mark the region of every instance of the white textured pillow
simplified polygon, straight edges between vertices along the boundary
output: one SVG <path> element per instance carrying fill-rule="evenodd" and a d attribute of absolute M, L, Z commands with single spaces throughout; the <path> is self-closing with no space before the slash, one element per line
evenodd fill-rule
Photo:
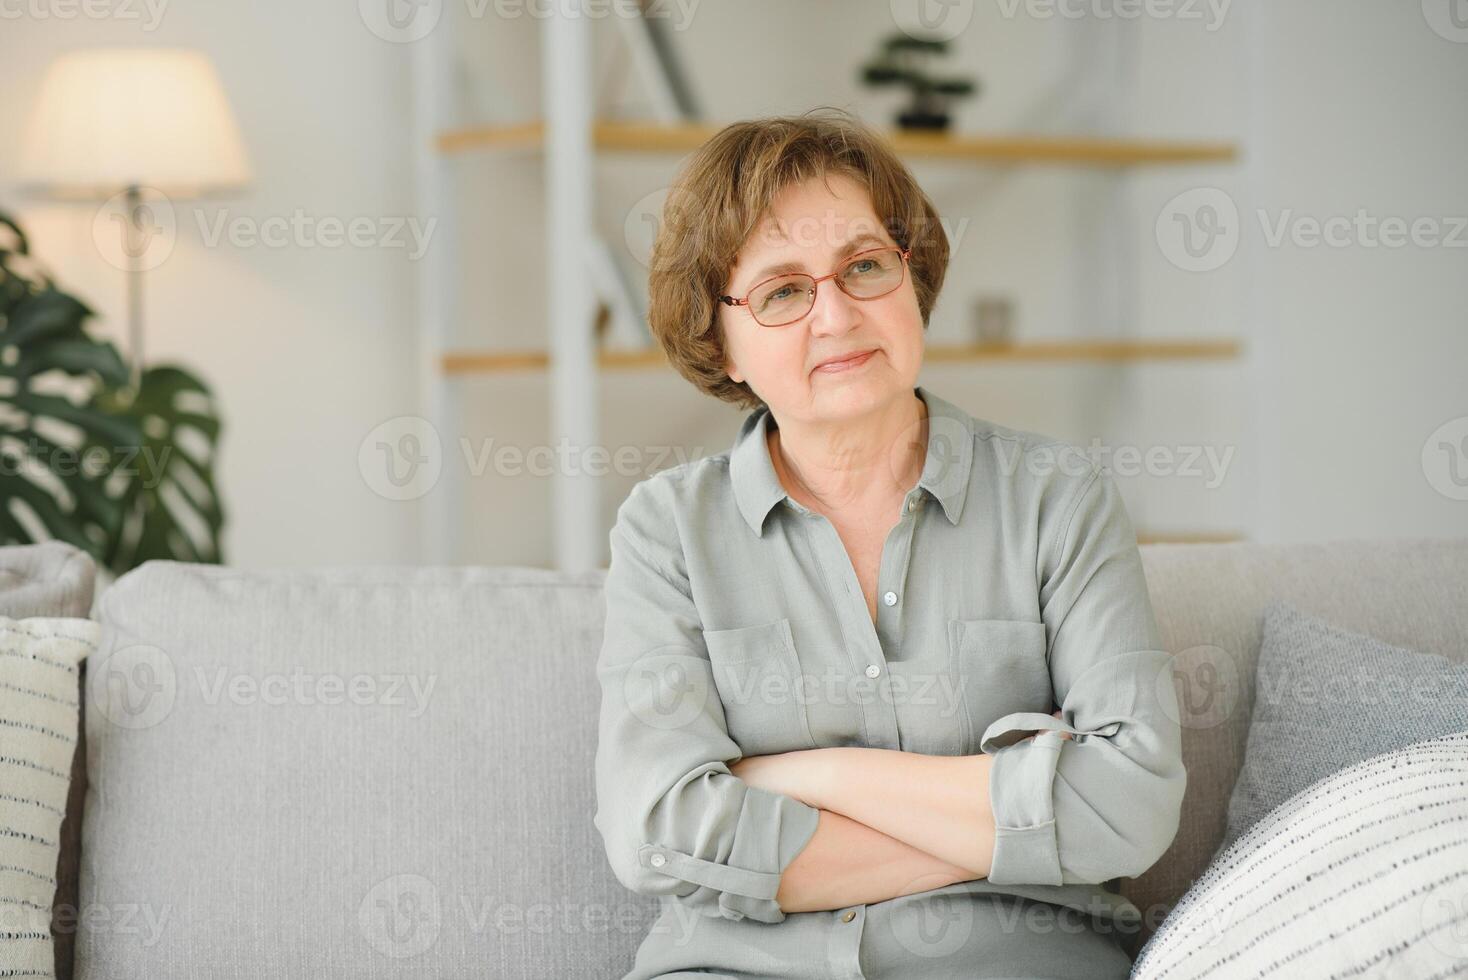
<path fill-rule="evenodd" d="M 79 663 L 97 647 L 101 624 L 82 618 L 36 617 L 17 619 L 0 616 L 0 976 L 54 977 L 51 925 L 61 827 L 63 823 L 78 725 Z"/>
<path fill-rule="evenodd" d="M 1212 862 L 1138 955 L 1132 977 L 1177 980 L 1202 977 L 1407 977 L 1424 979 L 1468 975 L 1468 732 L 1424 740 L 1356 763 L 1314 783 L 1276 807 Z"/>

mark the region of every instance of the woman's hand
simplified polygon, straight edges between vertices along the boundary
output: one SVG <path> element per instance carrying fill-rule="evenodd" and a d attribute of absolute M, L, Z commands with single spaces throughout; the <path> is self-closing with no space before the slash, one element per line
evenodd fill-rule
<path fill-rule="evenodd" d="M 1059 732 L 1060 738 L 1069 740 L 1072 739 L 1072 734 L 1068 732 Z M 1051 714 L 1058 719 L 1062 719 L 1062 711 L 1058 709 Z M 1035 736 L 1028 736 L 1032 738 Z"/>
<path fill-rule="evenodd" d="M 1062 739 L 1072 740 L 1072 734 L 1068 732 L 1057 732 Z M 1051 714 L 1058 719 L 1061 719 L 1062 712 L 1059 709 Z M 1021 741 L 1034 738 L 1039 733 L 1037 732 L 1029 736 L 1025 736 Z"/>

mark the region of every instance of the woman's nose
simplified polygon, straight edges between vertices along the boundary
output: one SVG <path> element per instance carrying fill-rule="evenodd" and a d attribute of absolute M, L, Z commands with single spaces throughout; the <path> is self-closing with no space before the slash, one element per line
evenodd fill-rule
<path fill-rule="evenodd" d="M 860 323 L 861 317 L 857 301 L 847 295 L 836 285 L 834 280 L 828 280 L 818 285 L 813 305 L 808 317 L 812 333 L 819 335 L 840 335 Z"/>

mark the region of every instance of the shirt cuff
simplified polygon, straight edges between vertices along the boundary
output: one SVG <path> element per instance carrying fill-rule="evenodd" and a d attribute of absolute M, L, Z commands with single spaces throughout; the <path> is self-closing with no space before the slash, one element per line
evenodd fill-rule
<path fill-rule="evenodd" d="M 747 917 L 770 923 L 782 922 L 787 915 L 775 899 L 784 870 L 813 837 L 819 823 L 819 810 L 790 796 L 751 786 L 746 791 L 727 862 L 708 861 L 672 848 L 651 844 L 639 847 L 638 858 L 640 865 L 717 891 L 720 915 L 736 921 Z"/>
<path fill-rule="evenodd" d="M 1047 731 L 1070 733 L 1075 741 L 1083 741 L 1086 736 L 1093 734 L 1107 736 L 1116 734 L 1121 729 L 1121 722 L 1114 721 L 1095 729 L 1081 730 L 1052 715 L 1035 712 L 1016 712 L 998 718 L 985 729 L 979 749 L 985 753 L 993 753 L 1000 749 L 1019 742 L 1030 735 Z"/>
<path fill-rule="evenodd" d="M 1111 735 L 1120 729 L 1120 722 L 1111 722 L 1097 729 L 1081 730 L 1053 716 L 1034 712 L 1018 712 L 1001 717 L 988 726 L 981 741 L 981 751 L 993 756 L 989 780 L 990 803 L 995 825 L 994 851 L 988 880 L 994 884 L 1063 884 L 1055 822 L 1053 784 L 1063 742 L 1062 731 L 1078 740 L 1092 734 Z"/>

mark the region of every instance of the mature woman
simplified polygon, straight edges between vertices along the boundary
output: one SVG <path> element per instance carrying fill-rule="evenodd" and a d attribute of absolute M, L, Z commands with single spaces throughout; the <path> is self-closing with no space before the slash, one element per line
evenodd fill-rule
<path fill-rule="evenodd" d="M 699 974 L 744 978 L 1127 977 L 1140 910 L 1108 887 L 1153 865 L 1174 839 L 1185 782 L 1176 700 L 1128 517 L 1111 477 L 1071 444 L 976 418 L 917 383 L 928 320 L 945 275 L 949 246 L 931 202 L 882 140 L 840 112 L 732 124 L 693 155 L 670 194 L 650 267 L 650 325 L 675 367 L 703 392 L 751 409 L 729 451 L 661 471 L 633 487 L 610 534 L 595 816 L 613 871 L 629 889 L 665 899 L 627 980 Z"/>

